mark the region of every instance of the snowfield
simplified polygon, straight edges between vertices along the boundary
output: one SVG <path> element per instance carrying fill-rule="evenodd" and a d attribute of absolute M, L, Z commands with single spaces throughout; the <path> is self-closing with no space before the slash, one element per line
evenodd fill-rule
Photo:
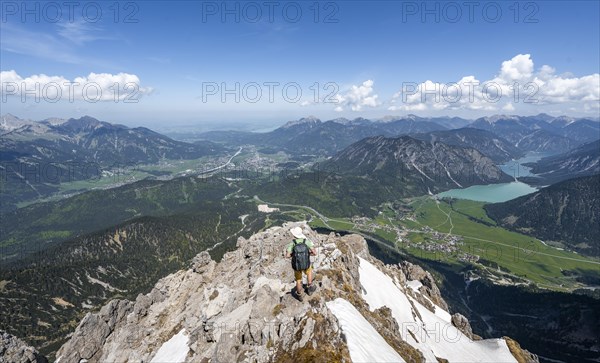
<path fill-rule="evenodd" d="M 435 314 L 412 298 L 406 295 L 398 285 L 394 283 L 392 279 L 366 260 L 359 257 L 360 263 L 359 271 L 360 275 L 360 282 L 363 287 L 363 297 L 372 311 L 385 305 L 392 310 L 392 315 L 398 323 L 402 338 L 412 346 L 423 353 L 427 362 L 437 363 L 437 357 L 446 359 L 450 362 L 480 362 L 501 363 L 518 362 L 510 352 L 504 339 L 492 339 L 473 341 L 451 324 L 450 319 L 450 314 L 437 306 Z M 415 283 L 410 283 L 412 289 L 417 287 Z"/>
<path fill-rule="evenodd" d="M 175 335 L 170 339 L 164 343 L 162 345 L 150 363 L 183 363 L 188 355 L 189 349 L 188 345 L 189 339 L 186 333 L 184 328 L 179 333 Z"/>
<path fill-rule="evenodd" d="M 338 298 L 333 301 L 327 302 L 326 305 L 336 317 L 346 338 L 351 360 L 355 363 L 364 362 L 405 362 L 402 358 L 384 339 L 362 315 L 353 305 L 343 298 Z"/>

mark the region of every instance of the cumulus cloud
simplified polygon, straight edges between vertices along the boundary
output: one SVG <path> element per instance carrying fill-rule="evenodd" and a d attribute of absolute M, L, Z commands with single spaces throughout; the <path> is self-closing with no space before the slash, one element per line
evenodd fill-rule
<path fill-rule="evenodd" d="M 335 110 L 339 112 L 343 111 L 345 107 L 349 107 L 353 111 L 359 111 L 363 110 L 363 107 L 376 107 L 381 104 L 378 101 L 378 95 L 374 93 L 374 80 L 366 80 L 360 86 L 352 85 L 351 87 L 345 94 L 336 94 L 334 98 L 335 98 L 338 104 Z"/>
<path fill-rule="evenodd" d="M 139 77 L 135 74 L 121 73 L 116 74 L 102 73 L 92 73 L 69 80 L 61 76 L 50 76 L 43 74 L 33 75 L 23 78 L 15 70 L 0 72 L 0 92 L 4 101 L 7 97 L 19 97 L 23 100 L 33 99 L 37 102 L 44 101 L 53 103 L 60 101 L 77 101 L 81 100 L 89 102 L 111 101 L 116 102 L 136 102 L 143 96 L 149 94 L 154 90 L 150 87 L 142 87 Z"/>
<path fill-rule="evenodd" d="M 500 72 L 499 77 L 509 82 L 516 80 L 525 80 L 530 79 L 533 72 L 534 66 L 533 62 L 529 54 L 519 54 L 510 60 L 502 62 L 501 68 Z"/>
<path fill-rule="evenodd" d="M 533 60 L 529 54 L 519 54 L 512 58 L 502 63 L 498 73 L 492 78 L 486 81 L 481 81 L 472 76 L 466 76 L 455 82 L 441 83 L 429 80 L 419 83 L 405 82 L 400 91 L 393 96 L 389 110 L 415 111 L 457 109 L 493 111 L 513 111 L 521 105 L 526 104 L 561 104 L 574 105 L 583 110 L 596 110 L 600 101 L 600 77 L 599 73 L 578 77 L 557 75 L 555 69 L 548 65 L 543 65 L 536 72 Z"/>

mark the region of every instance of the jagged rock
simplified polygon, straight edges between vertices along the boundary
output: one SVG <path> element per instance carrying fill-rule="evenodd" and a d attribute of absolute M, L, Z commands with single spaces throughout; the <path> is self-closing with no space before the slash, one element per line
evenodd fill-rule
<path fill-rule="evenodd" d="M 439 288 L 438 288 L 432 275 L 421 267 L 405 261 L 400 263 L 400 267 L 409 281 L 416 280 L 420 282 L 423 286 L 419 290 L 430 299 L 433 303 L 447 311 L 449 307 L 442 297 Z"/>
<path fill-rule="evenodd" d="M 209 264 L 212 260 L 211 256 L 210 255 L 207 251 L 203 251 L 197 255 L 192 259 L 192 270 L 197 273 L 201 273 L 204 267 Z"/>
<path fill-rule="evenodd" d="M 327 243 L 323 245 L 323 248 L 327 250 L 335 250 L 336 248 L 336 244 L 332 242 L 328 243 Z"/>
<path fill-rule="evenodd" d="M 28 345 L 20 339 L 4 331 L 0 330 L 0 363 L 48 363 L 48 360 L 34 348 Z"/>
<path fill-rule="evenodd" d="M 124 300 L 112 300 L 106 305 L 96 314 L 88 313 L 80 323 L 70 340 L 58 351 L 57 356 L 62 357 L 60 362 L 78 362 L 83 359 L 90 361 L 97 361 L 108 336 L 112 333 L 116 325 L 125 319 L 126 315 L 132 310 L 133 305 L 130 301 Z"/>
<path fill-rule="evenodd" d="M 539 359 L 537 355 L 530 352 L 526 350 L 522 349 L 518 342 L 515 341 L 509 337 L 503 337 L 506 342 L 508 347 L 515 358 L 517 359 L 518 363 L 539 363 Z"/>
<path fill-rule="evenodd" d="M 311 338 L 313 334 L 315 326 L 315 320 L 314 320 L 310 317 L 306 319 L 304 326 L 302 330 L 302 336 L 300 340 L 299 342 L 298 340 L 298 347 L 302 349 Z"/>
<path fill-rule="evenodd" d="M 237 362 L 240 351 L 240 346 L 237 337 L 235 333 L 226 333 L 221 336 L 217 344 L 213 357 L 214 361 L 218 363 L 222 363 Z"/>
<path fill-rule="evenodd" d="M 266 362 L 329 361 L 350 362 L 350 355 L 345 334 L 336 315 L 326 305 L 339 297 L 351 303 L 367 321 L 403 359 L 409 362 L 425 361 L 422 352 L 410 344 L 389 307 L 372 308 L 366 302 L 361 281 L 362 258 L 390 277 L 400 294 L 410 295 L 413 300 L 407 305 L 414 317 L 413 326 L 421 317 L 415 306 L 420 301 L 431 301 L 443 309 L 447 308 L 431 275 L 419 267 L 411 264 L 385 265 L 370 256 L 366 241 L 359 235 L 319 235 L 299 221 L 272 228 L 247 238 L 238 238 L 236 250 L 226 253 L 218 264 L 205 252 L 194 257 L 189 270 L 176 272 L 160 280 L 148 295 L 139 295 L 135 301 L 113 300 L 97 313 L 86 315 L 71 338 L 57 353 L 61 363 L 79 363 L 82 358 L 91 363 L 111 361 L 151 361 L 162 347 L 177 338 L 182 350 L 187 348 L 185 362 Z M 313 241 L 320 254 L 314 258 L 316 292 L 300 302 L 291 295 L 295 282 L 289 260 L 282 258 L 282 252 L 291 238 L 289 231 L 294 226 L 303 227 L 304 234 Z M 407 290 L 406 281 L 417 279 L 424 285 L 416 292 Z"/>
<path fill-rule="evenodd" d="M 250 336 L 254 344 L 266 344 L 269 339 L 275 340 L 277 339 L 276 335 L 272 334 L 273 329 L 270 329 L 274 320 L 273 313 L 273 307 L 278 305 L 280 301 L 279 294 L 275 292 L 267 285 L 263 285 L 258 291 L 254 298 L 251 313 L 250 311 L 249 330 Z"/>
<path fill-rule="evenodd" d="M 474 339 L 474 335 L 471 328 L 469 320 L 464 316 L 459 313 L 456 313 L 452 315 L 452 319 L 451 321 L 454 326 L 458 328 L 461 332 L 467 336 L 472 339 Z"/>

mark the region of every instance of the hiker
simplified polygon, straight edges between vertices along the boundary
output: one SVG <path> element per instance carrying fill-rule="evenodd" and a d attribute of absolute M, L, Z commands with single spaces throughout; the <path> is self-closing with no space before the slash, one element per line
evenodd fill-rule
<path fill-rule="evenodd" d="M 303 289 L 302 282 L 303 273 L 307 275 L 307 294 L 310 295 L 317 289 L 312 283 L 313 274 L 310 259 L 310 255 L 316 256 L 316 250 L 312 241 L 309 240 L 303 233 L 301 227 L 293 227 L 290 231 L 294 238 L 287 246 L 285 254 L 286 258 L 292 258 L 292 266 L 294 270 L 294 275 L 296 283 L 296 298 L 301 301 Z"/>

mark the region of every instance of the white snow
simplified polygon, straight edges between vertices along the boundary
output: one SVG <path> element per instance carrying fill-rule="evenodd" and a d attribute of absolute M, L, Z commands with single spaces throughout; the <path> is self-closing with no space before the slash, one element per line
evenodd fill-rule
<path fill-rule="evenodd" d="M 412 281 L 407 281 L 407 285 L 417 293 L 419 293 L 419 289 L 422 285 L 423 286 L 421 282 L 417 280 L 410 280 Z"/>
<path fill-rule="evenodd" d="M 364 290 L 363 297 L 368 304 L 371 310 L 386 306 L 392 311 L 392 315 L 398 323 L 400 330 L 401 337 L 409 344 L 419 350 L 423 353 L 427 362 L 437 362 L 436 357 L 428 346 L 415 339 L 413 335 L 420 336 L 419 332 L 422 328 L 422 322 L 416 321 L 412 314 L 412 306 L 405 293 L 396 286 L 390 277 L 386 275 L 369 262 L 359 257 L 360 263 L 359 270 L 360 278 L 360 282 Z"/>
<path fill-rule="evenodd" d="M 337 299 L 326 303 L 327 306 L 338 319 L 341 329 L 346 337 L 351 360 L 355 363 L 362 362 L 405 362 L 402 358 L 385 340 L 362 315 L 353 305 L 346 300 L 338 297 Z"/>
<path fill-rule="evenodd" d="M 491 339 L 476 341 L 470 339 L 450 323 L 450 314 L 436 305 L 434 314 L 417 301 L 409 297 L 395 285 L 392 279 L 366 260 L 359 257 L 360 263 L 359 271 L 360 275 L 360 282 L 363 287 L 363 297 L 372 311 L 385 305 L 391 309 L 393 317 L 397 320 L 402 338 L 414 347 L 423 353 L 427 362 L 437 362 L 437 357 L 446 359 L 450 362 L 492 362 L 496 363 L 517 362 L 503 339 Z M 409 286 L 413 289 L 418 285 L 412 281 L 408 281 Z"/>
<path fill-rule="evenodd" d="M 179 333 L 175 335 L 161 346 L 153 358 L 149 363 L 182 363 L 184 362 L 189 351 L 188 343 L 190 338 L 186 334 L 185 329 L 182 329 Z"/>

